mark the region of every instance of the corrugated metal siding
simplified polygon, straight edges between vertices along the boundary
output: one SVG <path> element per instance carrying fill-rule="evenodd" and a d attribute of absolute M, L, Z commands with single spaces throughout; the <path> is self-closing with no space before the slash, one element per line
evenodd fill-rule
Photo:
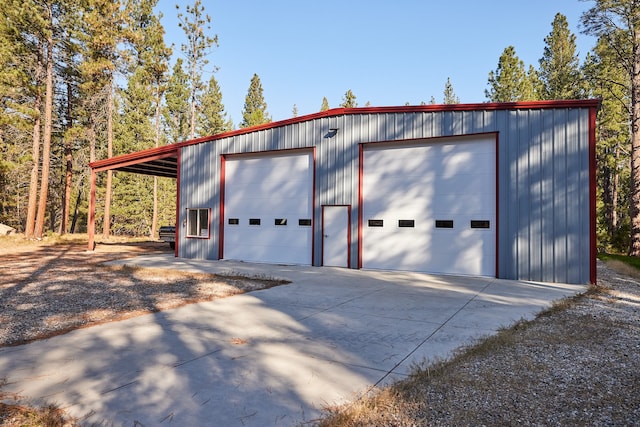
<path fill-rule="evenodd" d="M 218 248 L 219 182 L 221 155 L 226 154 L 315 147 L 316 175 L 316 194 L 314 218 L 315 265 L 321 264 L 321 205 L 352 205 L 352 267 L 356 267 L 358 226 L 359 144 L 365 143 L 497 132 L 499 144 L 498 151 L 499 197 L 498 276 L 502 278 L 579 283 L 588 283 L 590 270 L 589 189 L 589 108 L 543 108 L 539 109 L 406 112 L 398 113 L 366 113 L 324 117 L 262 130 L 182 148 L 180 218 L 181 225 L 188 207 L 212 207 L 212 236 L 211 240 L 185 239 L 181 232 L 180 257 L 216 259 Z M 330 128 L 340 129 L 334 137 L 326 137 Z"/>

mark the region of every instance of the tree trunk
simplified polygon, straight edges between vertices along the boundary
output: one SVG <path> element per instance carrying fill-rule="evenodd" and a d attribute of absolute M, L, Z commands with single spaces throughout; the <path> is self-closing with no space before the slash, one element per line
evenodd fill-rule
<path fill-rule="evenodd" d="M 631 81 L 631 191 L 631 201 L 630 205 L 631 223 L 631 236 L 630 255 L 640 258 L 640 103 L 640 27 L 634 30 L 633 51 L 633 59 Z"/>
<path fill-rule="evenodd" d="M 153 213 L 150 239 L 153 239 L 156 237 L 157 224 L 158 218 L 158 177 L 154 176 L 153 193 Z M 155 148 L 159 147 L 160 143 L 160 106 L 161 98 L 159 88 L 156 93 L 155 120 L 154 126 L 155 128 Z"/>
<path fill-rule="evenodd" d="M 190 139 L 193 139 L 195 136 L 196 108 L 196 90 L 197 90 L 196 86 L 197 66 L 195 59 L 193 62 L 191 74 L 191 81 L 192 89 L 191 87 L 190 122 Z"/>
<path fill-rule="evenodd" d="M 49 35 L 47 39 L 46 79 L 46 89 L 44 111 L 44 117 L 42 163 L 42 168 L 40 190 L 34 235 L 37 238 L 41 238 L 43 234 L 48 192 L 48 187 L 50 164 L 51 138 L 52 132 L 53 87 L 53 36 Z M 48 9 L 48 19 L 50 23 L 52 19 L 52 11 Z"/>
<path fill-rule="evenodd" d="M 113 91 L 112 82 L 109 83 L 107 102 L 107 154 L 108 158 L 113 157 L 113 120 L 112 116 L 113 104 Z M 110 232 L 110 208 L 112 193 L 112 170 L 107 170 L 107 178 L 105 196 L 105 201 L 103 225 L 103 235 L 105 238 L 109 236 Z"/>
<path fill-rule="evenodd" d="M 40 118 L 41 98 L 38 94 L 35 99 L 34 106 L 37 115 L 34 121 L 32 143 L 32 163 L 29 191 L 27 215 L 25 227 L 25 238 L 34 238 L 35 219 L 36 217 L 37 204 L 40 154 L 40 134 L 41 120 Z"/>
<path fill-rule="evenodd" d="M 81 202 L 82 196 L 82 192 L 84 177 L 82 176 L 79 183 L 78 188 L 78 192 L 75 205 L 74 212 L 71 224 L 70 232 L 75 234 L 79 212 L 79 207 Z"/>
<path fill-rule="evenodd" d="M 617 213 L 618 206 L 619 184 L 619 179 L 620 175 L 619 172 L 618 165 L 620 154 L 620 149 L 619 145 L 616 145 L 615 152 L 615 166 L 613 172 L 612 192 L 611 199 L 611 226 L 613 230 L 617 230 L 618 226 L 618 211 Z"/>
<path fill-rule="evenodd" d="M 72 160 L 72 150 L 70 142 L 68 140 L 65 144 L 65 161 L 66 165 L 65 176 L 65 181 L 62 204 L 61 220 L 59 228 L 59 234 L 65 234 L 68 232 L 68 228 L 70 203 L 72 180 L 73 175 Z"/>
<path fill-rule="evenodd" d="M 89 144 L 89 163 L 96 162 L 96 151 L 97 139 L 96 135 L 97 119 L 97 114 L 94 107 L 90 114 L 90 121 L 89 125 L 87 129 L 87 137 Z M 78 212 L 79 203 L 77 201 L 74 215 L 74 219 L 72 225 L 72 230 L 75 230 Z M 91 172 L 91 168 L 87 167 L 86 173 L 90 176 Z M 90 205 L 90 199 L 91 195 L 89 191 L 87 203 Z M 82 184 L 79 190 L 79 196 L 82 192 Z M 84 179 L 84 174 L 81 180 L 81 185 Z"/>
<path fill-rule="evenodd" d="M 62 210 L 62 216 L 59 230 L 60 234 L 66 234 L 68 231 L 68 225 L 72 182 L 73 172 L 73 162 L 71 141 L 67 140 L 65 142 L 65 159 L 66 163 L 65 180 L 65 188 L 63 193 Z M 67 130 L 73 126 L 72 120 L 72 105 L 71 101 L 72 97 L 72 91 L 71 84 L 67 84 Z"/>

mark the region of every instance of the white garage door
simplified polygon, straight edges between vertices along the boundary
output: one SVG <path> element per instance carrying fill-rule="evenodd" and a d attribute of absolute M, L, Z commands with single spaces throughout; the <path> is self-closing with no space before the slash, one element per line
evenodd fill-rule
<path fill-rule="evenodd" d="M 257 262 L 310 265 L 312 260 L 312 229 L 313 159 L 311 153 L 299 154 L 293 154 L 227 158 L 225 165 L 224 235 L 223 258 L 228 259 Z"/>
<path fill-rule="evenodd" d="M 408 145 L 372 144 L 365 148 L 363 166 L 363 231 L 362 264 L 364 268 L 420 271 L 440 273 L 495 276 L 496 236 L 496 168 L 495 135 L 458 138 L 446 138 Z"/>

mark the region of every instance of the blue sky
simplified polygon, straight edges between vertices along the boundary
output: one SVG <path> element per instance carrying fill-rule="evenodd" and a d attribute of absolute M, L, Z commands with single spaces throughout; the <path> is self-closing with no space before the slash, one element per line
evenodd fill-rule
<path fill-rule="evenodd" d="M 275 121 L 290 118 L 295 103 L 301 116 L 319 111 L 323 97 L 327 97 L 331 108 L 338 107 L 345 92 L 350 88 L 357 97 L 358 105 L 389 106 L 429 102 L 432 96 L 441 103 L 446 80 L 450 76 L 455 92 L 463 103 L 485 102 L 488 72 L 496 69 L 500 54 L 508 45 L 513 45 L 520 59 L 537 67 L 544 50 L 544 38 L 549 34 L 555 14 L 559 12 L 566 16 L 571 30 L 576 36 L 581 61 L 596 42 L 580 32 L 580 17 L 594 2 L 575 0 L 327 0 L 321 1 L 289 0 L 204 0 L 205 10 L 212 17 L 211 33 L 219 36 L 219 47 L 212 50 L 204 78 L 208 81 L 214 66 L 219 69 L 215 74 L 221 88 L 226 111 L 238 127 L 252 74 L 257 73 L 261 80 L 269 112 Z M 174 58 L 180 54 L 180 44 L 184 42 L 184 34 L 177 24 L 176 4 L 193 4 L 174 0 L 159 0 L 157 9 L 162 12 L 167 44 L 174 44 Z"/>

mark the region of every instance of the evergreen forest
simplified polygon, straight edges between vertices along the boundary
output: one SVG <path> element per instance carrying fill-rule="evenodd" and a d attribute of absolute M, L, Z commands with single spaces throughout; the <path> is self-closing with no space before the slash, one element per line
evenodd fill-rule
<path fill-rule="evenodd" d="M 207 59 L 219 42 L 210 18 L 201 0 L 177 8 L 176 15 L 187 42 L 177 47 L 167 45 L 160 15 L 155 10 L 158 0 L 3 0 L 0 4 L 0 222 L 33 239 L 52 233 L 86 233 L 90 178 L 89 162 L 235 129 L 223 105 L 222 90 Z M 571 33 L 566 17 L 558 13 L 553 20 L 536 64 L 526 64 L 518 58 L 516 46 L 505 46 L 494 70 L 487 70 L 486 102 L 504 102 L 596 98 L 602 100 L 597 120 L 597 232 L 599 249 L 640 256 L 640 24 L 640 4 L 631 0 L 593 0 L 581 19 L 580 29 L 598 41 L 584 57 L 577 56 L 576 35 Z M 175 224 L 176 182 L 171 179 L 123 173 L 98 174 L 96 229 L 105 235 L 156 236 L 159 225 Z M 259 75 L 255 73 L 248 86 L 240 128 L 271 122 Z M 456 96 L 452 82 L 448 78 L 443 90 L 443 105 L 464 102 Z M 355 94 L 349 88 L 344 95 L 341 107 L 358 107 Z M 326 97 L 319 101 L 319 112 L 330 108 Z M 299 114 L 294 104 L 291 116 Z"/>

